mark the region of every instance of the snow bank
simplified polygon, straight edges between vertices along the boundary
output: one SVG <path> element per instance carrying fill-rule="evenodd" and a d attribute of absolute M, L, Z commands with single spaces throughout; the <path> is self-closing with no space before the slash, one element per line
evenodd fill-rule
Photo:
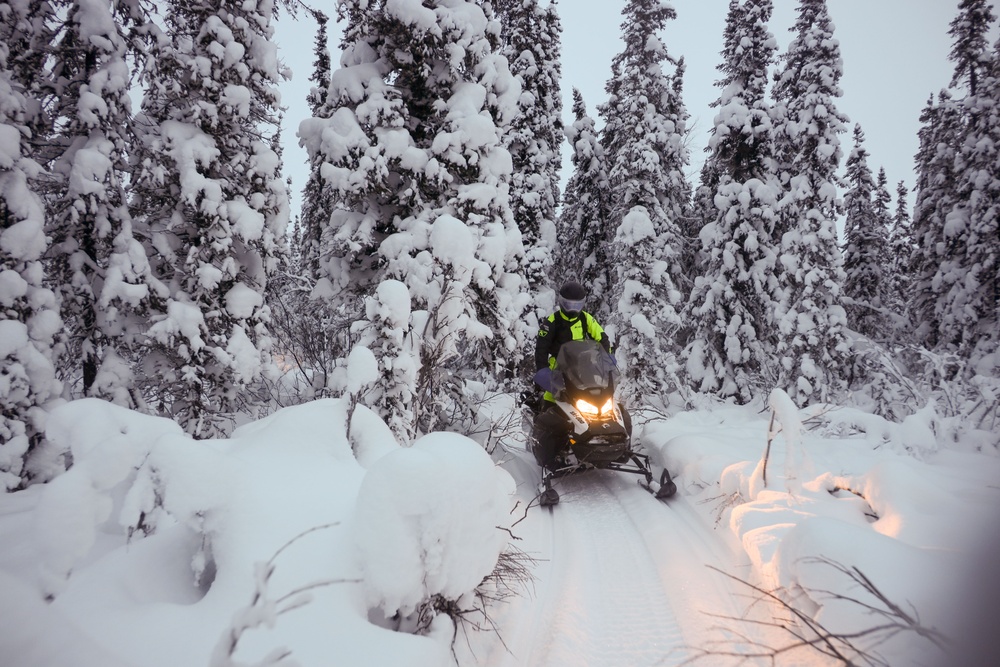
<path fill-rule="evenodd" d="M 80 667 L 254 664 L 273 652 L 289 651 L 299 664 L 326 664 L 332 654 L 349 664 L 401 664 L 431 667 L 447 664 L 453 629 L 447 617 L 431 622 L 427 637 L 394 632 L 369 621 L 369 595 L 413 608 L 432 594 L 457 599 L 469 593 L 492 571 L 509 535 L 502 530 L 512 503 L 513 482 L 476 443 L 459 435 L 440 433 L 426 436 L 410 449 L 401 448 L 384 422 L 362 405 L 355 408 L 350 442 L 346 434 L 348 400 L 328 399 L 288 408 L 237 429 L 229 439 L 195 441 L 172 422 L 135 413 L 95 398 L 64 404 L 49 419 L 49 437 L 73 456 L 73 468 L 43 487 L 4 498 L 0 513 L 24 516 L 15 557 L 10 556 L 9 520 L 0 521 L 0 582 L 6 591 L 0 602 L 0 652 L 10 664 L 73 665 Z M 393 569 L 415 558 L 420 567 L 406 573 Z"/>
<path fill-rule="evenodd" d="M 77 625 L 63 613 L 47 605 L 39 598 L 35 589 L 11 575 L 0 570 L 0 587 L 3 591 L 0 602 L 0 655 L 4 656 L 4 664 L 30 665 L 34 667 L 65 667 L 69 665 L 88 665 L 107 667 L 133 667 L 102 647 L 81 631 Z"/>
<path fill-rule="evenodd" d="M 160 438 L 170 434 L 180 436 L 183 432 L 177 424 L 168 420 L 145 416 L 98 399 L 83 399 L 65 404 L 53 410 L 47 424 L 47 437 L 52 444 L 69 453 L 73 467 L 44 487 L 36 510 L 35 537 L 40 548 L 39 571 L 43 593 L 53 596 L 61 590 L 76 564 L 88 555 L 98 536 L 98 531 L 112 516 L 113 509 L 123 507 L 126 483 L 133 479 L 142 460 L 149 455 L 151 446 Z"/>
<path fill-rule="evenodd" d="M 995 558 L 1000 544 L 983 545 L 985 526 L 995 526 L 1000 504 L 995 480 L 1000 476 L 1000 458 L 977 453 L 961 443 L 945 448 L 912 423 L 897 424 L 840 407 L 803 429 L 804 415 L 783 395 L 771 395 L 768 410 L 757 411 L 760 406 L 721 406 L 711 411 L 697 411 L 647 423 L 638 430 L 643 445 L 673 472 L 681 492 L 712 506 L 717 525 L 727 525 L 754 567 L 752 573 L 739 576 L 769 590 L 780 589 L 784 599 L 828 630 L 845 633 L 865 632 L 882 623 L 902 629 L 898 636 L 889 638 L 886 633 L 857 637 L 856 647 L 889 657 L 887 664 L 912 664 L 917 655 L 928 664 L 953 664 L 925 637 L 918 636 L 891 608 L 892 603 L 914 617 L 924 630 L 938 630 L 949 636 L 969 636 L 963 625 L 972 617 L 964 607 L 971 591 L 970 577 L 996 590 L 996 578 L 982 567 L 984 552 Z M 762 486 L 759 454 L 770 436 L 772 441 L 767 487 Z M 997 602 L 979 594 L 973 596 L 978 608 L 995 613 Z"/>

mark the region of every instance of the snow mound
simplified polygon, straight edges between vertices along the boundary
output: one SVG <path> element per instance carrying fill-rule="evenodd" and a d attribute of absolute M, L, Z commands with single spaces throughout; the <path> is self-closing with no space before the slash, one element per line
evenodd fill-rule
<path fill-rule="evenodd" d="M 510 536 L 501 528 L 508 523 L 514 482 L 508 473 L 495 465 L 488 454 L 472 440 L 456 434 L 438 433 L 422 437 L 410 447 L 385 456 L 371 467 L 359 490 L 355 526 L 370 607 L 379 608 L 389 617 L 398 612 L 408 614 L 434 595 L 454 600 L 475 588 L 493 569 Z"/>

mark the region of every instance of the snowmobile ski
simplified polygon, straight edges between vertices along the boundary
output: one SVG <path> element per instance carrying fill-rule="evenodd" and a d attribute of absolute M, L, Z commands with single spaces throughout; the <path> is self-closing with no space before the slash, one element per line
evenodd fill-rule
<path fill-rule="evenodd" d="M 559 503 L 560 497 L 557 491 L 552 487 L 551 482 L 555 475 L 551 472 L 545 474 L 539 488 L 538 498 L 539 506 L 544 507 L 551 507 Z"/>
<path fill-rule="evenodd" d="M 668 472 L 665 468 L 661 474 L 659 482 L 654 484 L 651 479 L 643 480 L 638 480 L 639 485 L 654 495 L 657 500 L 663 500 L 671 497 L 676 494 L 677 489 L 676 485 L 670 477 Z"/>

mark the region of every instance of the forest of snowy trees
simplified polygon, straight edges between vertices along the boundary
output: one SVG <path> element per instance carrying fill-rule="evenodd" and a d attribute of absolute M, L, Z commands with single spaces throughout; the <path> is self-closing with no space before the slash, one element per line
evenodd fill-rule
<path fill-rule="evenodd" d="M 45 440 L 46 413 L 59 402 L 88 395 L 175 420 L 196 439 L 225 433 L 240 414 L 256 416 L 277 406 L 348 393 L 380 414 L 403 443 L 431 430 L 468 428 L 483 393 L 525 390 L 538 318 L 552 308 L 554 287 L 575 276 L 591 289 L 590 309 L 614 336 L 626 402 L 662 408 L 691 405 L 704 395 L 746 403 L 781 387 L 801 406 L 842 400 L 894 419 L 932 403 L 942 410 L 967 410 L 969 420 L 993 419 L 1000 396 L 998 298 L 1000 294 L 1000 45 L 987 42 L 997 17 L 985 0 L 962 0 L 950 29 L 954 78 L 923 109 L 913 195 L 870 164 L 863 130 L 837 109 L 843 61 L 825 0 L 800 0 L 789 47 L 780 54 L 768 25 L 774 0 L 730 0 L 706 160 L 697 183 L 688 182 L 690 118 L 684 102 L 684 59 L 661 40 L 666 24 L 683 18 L 663 0 L 626 0 L 623 11 L 623 49 L 613 60 L 604 100 L 595 105 L 575 90 L 564 122 L 559 13 L 579 8 L 547 0 L 338 0 L 340 63 L 331 62 L 329 17 L 294 0 L 0 0 L 0 486 L 9 491 L 49 479 L 68 464 Z M 285 75 L 273 26 L 293 18 L 317 24 L 309 119 L 295 119 L 311 165 L 300 217 L 290 220 L 289 184 L 283 172 L 278 85 Z M 346 376 L 351 351 L 371 350 L 380 378 L 360 388 Z M 574 166 L 560 193 L 562 151 Z"/>

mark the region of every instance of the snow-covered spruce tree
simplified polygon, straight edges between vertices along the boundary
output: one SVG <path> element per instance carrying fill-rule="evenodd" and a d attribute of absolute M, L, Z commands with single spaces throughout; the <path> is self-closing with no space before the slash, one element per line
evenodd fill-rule
<path fill-rule="evenodd" d="M 60 286 L 63 319 L 70 337 L 63 371 L 83 395 L 98 396 L 132 408 L 142 403 L 133 390 L 131 363 L 135 359 L 141 335 L 148 322 L 147 304 L 152 279 L 144 247 L 134 237 L 125 188 L 130 174 L 126 157 L 133 144 L 129 88 L 132 77 L 129 63 L 142 58 L 144 35 L 151 20 L 148 7 L 144 2 L 118 3 L 100 2 L 70 4 L 53 59 L 53 80 L 60 92 L 50 111 L 56 121 L 50 143 L 62 151 L 49 166 L 52 176 L 48 190 L 53 276 Z"/>
<path fill-rule="evenodd" d="M 300 254 L 302 271 L 314 281 L 319 275 L 321 241 L 324 229 L 329 225 L 333 207 L 333 197 L 321 174 L 322 159 L 311 160 L 308 179 L 302 191 Z M 310 111 L 314 117 L 325 117 L 330 114 L 326 104 L 329 91 L 332 65 L 328 47 L 327 16 L 318 10 L 310 13 L 317 22 L 317 32 L 315 40 L 313 70 L 310 80 L 313 84 L 307 99 Z"/>
<path fill-rule="evenodd" d="M 879 286 L 878 299 L 882 316 L 880 338 L 884 340 L 891 339 L 899 313 L 891 308 L 890 292 L 893 279 L 892 271 L 891 240 L 893 224 L 892 197 L 888 185 L 888 178 L 884 167 L 880 167 L 875 182 L 875 189 L 872 201 L 872 206 L 881 238 L 881 255 L 879 259 L 879 265 L 882 270 L 881 282 Z"/>
<path fill-rule="evenodd" d="M 539 0 L 493 0 L 501 20 L 503 45 L 500 52 L 507 60 L 511 72 L 522 86 L 517 110 L 504 134 L 504 142 L 513 159 L 513 172 L 510 185 L 510 204 L 525 247 L 525 274 L 533 291 L 552 286 L 552 256 L 555 239 L 555 213 L 559 197 L 560 150 L 563 139 L 562 106 L 560 87 L 561 72 L 560 61 L 561 26 L 555 2 L 542 9 Z"/>
<path fill-rule="evenodd" d="M 897 316 L 894 335 L 895 342 L 902 342 L 909 338 L 913 322 L 910 319 L 909 302 L 912 286 L 912 280 L 910 260 L 914 249 L 911 218 L 909 210 L 908 197 L 909 192 L 904 181 L 899 181 L 896 190 L 896 205 L 889 234 L 888 247 L 887 277 L 884 295 L 886 307 Z"/>
<path fill-rule="evenodd" d="M 240 389 L 258 380 L 271 362 L 264 293 L 270 276 L 276 271 L 288 217 L 287 188 L 280 175 L 280 159 L 272 145 L 279 102 L 277 87 L 281 75 L 272 36 L 275 5 L 270 1 L 221 4 L 204 0 L 179 0 L 168 5 L 165 21 L 170 40 L 158 42 L 144 76 L 143 118 L 139 122 L 146 132 L 135 173 L 133 209 L 156 254 L 150 259 L 155 274 L 169 289 L 156 297 L 143 376 L 151 379 L 145 390 L 156 393 L 156 407 L 176 419 L 188 433 L 201 437 L 217 433 L 221 419 L 239 407 Z"/>
<path fill-rule="evenodd" d="M 883 255 L 879 258 L 887 279 L 888 275 L 889 251 L 888 241 L 892 225 L 892 214 L 891 210 L 892 198 L 888 188 L 888 178 L 884 167 L 880 167 L 875 182 L 875 188 L 872 200 L 872 209 L 880 228 L 885 230 L 885 242 L 882 248 Z M 880 299 L 884 301 L 884 295 L 880 293 Z"/>
<path fill-rule="evenodd" d="M 953 263 L 954 280 L 946 280 L 952 288 L 944 294 L 938 305 L 944 337 L 954 341 L 961 356 L 975 360 L 996 350 L 1000 337 L 1000 311 L 1000 187 L 1000 61 L 1000 40 L 991 57 L 982 65 L 977 87 L 966 96 L 964 107 L 967 115 L 965 138 L 958 150 L 957 161 L 959 170 L 956 195 L 959 204 L 946 220 L 944 232 L 947 247 L 954 248 L 956 254 L 948 260 Z"/>
<path fill-rule="evenodd" d="M 916 194 L 912 234 L 914 247 L 910 270 L 913 280 L 911 295 L 911 315 L 916 325 L 916 341 L 931 349 L 951 344 L 955 332 L 943 331 L 939 303 L 957 277 L 956 271 L 950 270 L 959 251 L 959 240 L 955 235 L 945 236 L 946 223 L 956 205 L 958 173 L 956 166 L 956 148 L 964 133 L 964 122 L 960 104 L 954 100 L 948 90 L 942 90 L 936 103 L 932 98 L 922 112 L 919 148 L 916 158 L 917 171 Z"/>
<path fill-rule="evenodd" d="M 610 314 L 609 288 L 613 281 L 613 266 L 610 257 L 615 228 L 611 226 L 610 207 L 611 197 L 607 163 L 594 120 L 588 115 L 580 90 L 573 88 L 573 111 L 575 120 L 566 130 L 566 136 L 572 151 L 573 172 L 567 183 L 557 227 L 557 242 L 554 261 L 556 276 L 574 276 L 591 291 L 587 308 L 602 321 L 607 321 Z"/>
<path fill-rule="evenodd" d="M 988 249 L 982 256 L 979 251 L 988 247 L 991 228 L 995 245 L 996 166 L 995 129 L 996 88 L 993 59 L 988 50 L 987 34 L 995 18 L 986 0 L 962 0 L 949 30 L 954 42 L 949 58 L 956 64 L 951 84 L 955 91 L 944 91 L 936 108 L 929 104 L 922 117 L 921 148 L 917 158 L 919 172 L 913 231 L 918 244 L 914 261 L 916 285 L 918 333 L 926 345 L 971 354 L 984 330 L 988 341 L 991 337 L 990 302 L 995 303 L 996 264 Z M 973 234 L 975 248 L 976 259 L 969 256 Z"/>
<path fill-rule="evenodd" d="M 776 350 L 780 364 L 778 386 L 786 391 L 798 405 L 831 399 L 842 385 L 846 341 L 843 331 L 847 319 L 840 297 L 845 278 L 836 225 L 840 203 L 837 196 L 838 171 L 842 155 L 839 135 L 846 131 L 847 117 L 837 109 L 836 100 L 841 94 L 842 59 L 825 0 L 800 0 L 793 38 L 777 72 L 772 94 L 776 106 L 774 140 L 787 191 L 775 232 L 775 241 L 780 243 L 780 258 L 777 270 L 781 295 L 776 314 L 777 330 Z"/>
<path fill-rule="evenodd" d="M 671 385 L 676 374 L 677 333 L 682 323 L 678 311 L 682 303 L 680 259 L 685 250 L 679 225 L 690 204 L 690 188 L 683 173 L 690 159 L 685 143 L 687 114 L 678 81 L 664 73 L 664 63 L 681 72 L 684 64 L 671 57 L 658 35 L 677 14 L 671 5 L 657 0 L 628 0 L 623 10 L 622 29 L 624 48 L 612 61 L 612 74 L 605 88 L 610 97 L 599 109 L 606 122 L 600 139 L 608 161 L 611 196 L 610 218 L 616 229 L 609 258 L 614 271 L 609 293 L 611 314 L 608 323 L 614 330 L 618 358 L 623 367 L 625 397 L 659 396 Z"/>
<path fill-rule="evenodd" d="M 953 39 L 953 45 L 948 59 L 955 63 L 955 72 L 949 85 L 963 87 L 969 95 L 975 96 L 979 93 L 978 86 L 984 70 L 989 68 L 989 49 L 988 34 L 996 17 L 988 0 L 960 0 L 958 4 L 958 13 L 950 24 L 949 34 Z"/>
<path fill-rule="evenodd" d="M 874 200 L 876 185 L 867 162 L 868 153 L 864 146 L 864 133 L 858 123 L 853 130 L 854 146 L 847 160 L 845 177 L 849 188 L 845 195 L 844 201 L 846 212 L 844 257 L 846 277 L 844 292 L 848 300 L 847 309 L 849 326 L 855 331 L 876 340 L 884 340 L 885 335 L 881 296 L 885 277 L 883 262 L 887 252 L 887 230 L 883 219 L 876 213 Z"/>
<path fill-rule="evenodd" d="M 31 104 L 23 86 L 9 66 L 13 41 L 0 38 L 0 492 L 18 489 L 36 479 L 45 481 L 49 465 L 44 446 L 45 407 L 59 396 L 63 387 L 56 377 L 53 346 L 62 327 L 55 295 L 45 284 L 45 271 L 41 258 L 49 245 L 44 231 L 45 217 L 42 201 L 31 186 L 40 173 L 40 166 L 30 158 L 30 147 L 25 139 L 31 134 L 27 126 Z M 0 11 L 0 29 L 4 38 L 14 34 L 7 22 L 12 14 Z"/>
<path fill-rule="evenodd" d="M 707 225 L 714 223 L 718 213 L 715 203 L 715 196 L 719 181 L 719 174 L 715 164 L 707 158 L 700 170 L 697 186 L 693 189 L 691 212 L 682 228 L 686 242 L 690 250 L 686 257 L 685 274 L 692 277 L 706 274 L 710 252 L 702 245 L 701 232 Z"/>
<path fill-rule="evenodd" d="M 774 314 L 779 304 L 776 273 L 777 251 L 773 234 L 778 218 L 778 207 L 783 188 L 777 175 L 771 109 L 765 94 L 769 67 L 774 59 L 776 43 L 767 26 L 772 10 L 771 0 L 748 0 L 744 5 L 731 1 L 724 36 L 723 61 L 719 68 L 724 77 L 716 84 L 721 90 L 720 98 L 713 104 L 718 110 L 709 144 L 709 165 L 702 173 L 717 179 L 714 201 L 716 216 L 701 232 L 706 272 L 697 278 L 689 300 L 687 320 L 693 329 L 692 340 L 685 351 L 687 376 L 695 389 L 749 401 L 755 393 L 775 386 L 779 373 L 775 367 Z"/>
<path fill-rule="evenodd" d="M 50 145 L 50 137 L 53 127 L 53 119 L 49 111 L 59 93 L 53 79 L 51 58 L 62 22 L 59 12 L 66 12 L 65 3 L 42 0 L 13 1 L 0 0 L 0 43 L 7 47 L 7 68 L 14 86 L 22 92 L 28 102 L 20 121 L 27 130 L 22 139 L 29 148 L 29 153 L 34 161 L 44 166 L 58 154 L 58 146 Z M 44 182 L 39 182 L 39 194 L 44 195 Z"/>
<path fill-rule="evenodd" d="M 300 126 L 300 136 L 313 158 L 323 156 L 323 173 L 337 200 L 320 269 L 335 294 L 370 296 L 383 280 L 398 280 L 408 287 L 418 371 L 411 404 L 404 398 L 382 409 L 382 416 L 394 422 L 412 412 L 415 425 L 408 432 L 431 430 L 444 408 L 459 403 L 465 380 L 498 378 L 524 355 L 526 332 L 520 321 L 530 302 L 521 268 L 523 255 L 521 236 L 512 216 L 508 196 L 512 167 L 510 154 L 503 145 L 503 130 L 515 112 L 520 87 L 496 51 L 499 26 L 486 3 L 451 0 L 433 0 L 422 4 L 385 1 L 348 0 L 339 6 L 346 23 L 341 68 L 333 73 L 329 99 L 331 116 L 310 118 Z M 384 371 L 391 359 L 378 359 Z"/>

